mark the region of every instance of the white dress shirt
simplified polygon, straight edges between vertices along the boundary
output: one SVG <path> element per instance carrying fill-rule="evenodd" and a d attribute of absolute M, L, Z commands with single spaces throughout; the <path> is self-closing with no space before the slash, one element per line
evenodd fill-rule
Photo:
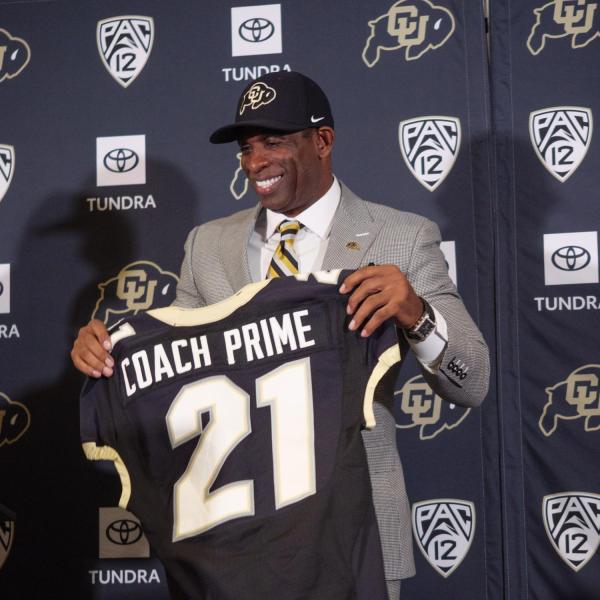
<path fill-rule="evenodd" d="M 295 235 L 294 251 L 299 261 L 299 273 L 306 273 L 320 270 L 324 259 L 335 214 L 341 198 L 341 189 L 338 179 L 334 177 L 332 185 L 321 198 L 295 217 L 304 227 Z M 269 265 L 280 239 L 280 235 L 276 228 L 287 216 L 267 209 L 261 212 L 248 244 L 248 261 L 252 281 L 259 281 L 265 278 Z M 423 342 L 407 339 L 417 358 L 427 370 L 432 372 L 437 369 L 447 342 L 447 325 L 442 315 L 433 307 L 436 319 L 436 328 Z"/>

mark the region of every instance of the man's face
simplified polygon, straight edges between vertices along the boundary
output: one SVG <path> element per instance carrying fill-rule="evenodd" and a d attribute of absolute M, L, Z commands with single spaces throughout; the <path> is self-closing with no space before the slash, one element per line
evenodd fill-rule
<path fill-rule="evenodd" d="M 263 207 L 294 217 L 316 201 L 327 191 L 332 181 L 330 155 L 333 138 L 333 130 L 324 127 L 318 130 L 312 129 L 291 133 L 284 133 L 267 130 L 253 130 L 242 135 L 239 140 L 242 153 L 241 164 L 252 186 L 259 197 Z"/>

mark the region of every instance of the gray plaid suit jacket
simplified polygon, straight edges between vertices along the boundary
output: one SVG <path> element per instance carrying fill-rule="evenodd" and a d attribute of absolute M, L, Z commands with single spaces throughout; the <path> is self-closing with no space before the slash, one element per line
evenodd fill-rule
<path fill-rule="evenodd" d="M 439 248 L 440 234 L 437 226 L 426 218 L 362 200 L 342 184 L 342 198 L 335 217 L 322 269 L 343 268 L 352 269 L 372 263 L 379 264 L 395 264 L 406 274 L 414 289 L 443 315 L 448 325 L 448 344 L 440 367 L 434 375 L 423 369 L 423 376 L 437 394 L 446 400 L 462 406 L 478 406 L 488 392 L 489 362 L 487 347 L 478 329 L 468 314 L 448 274 L 444 258 Z M 221 301 L 252 281 L 247 258 L 247 245 L 260 210 L 259 206 L 200 225 L 192 230 L 187 239 L 175 306 L 198 307 Z M 392 410 L 393 394 L 388 393 L 386 398 L 378 398 L 375 404 L 376 428 L 363 434 L 373 489 L 374 502 L 382 541 L 386 578 L 391 581 L 414 575 L 410 510 L 401 463 L 397 450 L 395 421 Z M 460 381 L 447 365 L 453 358 L 468 366 L 468 376 Z"/>

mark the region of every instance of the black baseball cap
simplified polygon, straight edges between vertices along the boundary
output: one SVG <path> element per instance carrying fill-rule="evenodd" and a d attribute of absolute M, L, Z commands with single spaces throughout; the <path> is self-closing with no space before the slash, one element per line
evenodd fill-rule
<path fill-rule="evenodd" d="M 334 122 L 328 99 L 322 89 L 312 80 L 301 73 L 290 71 L 280 71 L 274 73 L 270 73 L 253 81 L 245 88 L 239 100 L 234 123 L 217 129 L 210 137 L 210 142 L 217 144 L 235 141 L 243 129 L 254 128 L 262 128 L 285 132 L 292 132 L 315 127 L 328 126 L 333 128 Z"/>

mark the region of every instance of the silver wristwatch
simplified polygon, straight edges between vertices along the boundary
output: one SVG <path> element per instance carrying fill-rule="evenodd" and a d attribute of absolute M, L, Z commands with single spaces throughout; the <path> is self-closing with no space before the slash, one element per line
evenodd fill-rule
<path fill-rule="evenodd" d="M 424 341 L 430 334 L 434 330 L 436 325 L 435 320 L 435 314 L 432 308 L 426 300 L 422 298 L 420 298 L 423 304 L 423 313 L 417 322 L 409 329 L 404 330 L 407 338 L 418 341 Z"/>

